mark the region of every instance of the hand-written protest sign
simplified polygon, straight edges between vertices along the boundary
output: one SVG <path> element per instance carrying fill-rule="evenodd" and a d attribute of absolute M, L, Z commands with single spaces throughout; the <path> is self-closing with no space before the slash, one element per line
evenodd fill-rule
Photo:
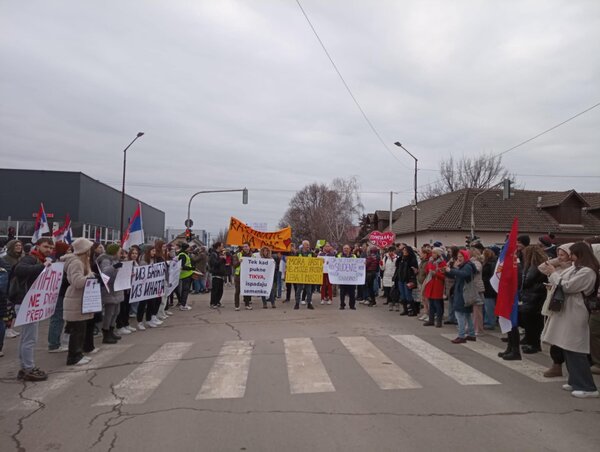
<path fill-rule="evenodd" d="M 335 257 L 331 256 L 319 256 L 320 259 L 323 259 L 324 262 L 323 267 L 323 273 L 329 273 L 329 263 L 331 259 L 335 259 Z"/>
<path fill-rule="evenodd" d="M 287 258 L 286 274 L 285 279 L 286 283 L 309 284 L 322 284 L 323 278 L 323 268 L 324 260 L 319 258 L 309 257 L 291 256 Z"/>
<path fill-rule="evenodd" d="M 369 241 L 374 245 L 380 248 L 386 248 L 394 244 L 395 238 L 396 237 L 395 233 L 389 231 L 383 232 L 378 231 L 374 231 L 369 234 Z"/>
<path fill-rule="evenodd" d="M 28 291 L 23 300 L 15 322 L 15 326 L 23 325 L 41 321 L 51 317 L 54 313 L 62 280 L 64 263 L 61 262 L 53 264 L 42 271 Z"/>
<path fill-rule="evenodd" d="M 329 280 L 332 284 L 345 285 L 361 285 L 365 283 L 366 274 L 364 258 L 337 258 L 329 260 Z"/>
<path fill-rule="evenodd" d="M 272 259 L 256 258 L 244 258 L 241 263 L 240 282 L 240 286 L 242 295 L 255 296 L 263 296 L 268 297 L 272 291 L 275 267 L 275 261 Z"/>
<path fill-rule="evenodd" d="M 131 284 L 133 268 L 133 261 L 126 261 L 122 262 L 123 266 L 118 270 L 113 286 L 115 291 L 126 290 L 131 289 Z"/>
<path fill-rule="evenodd" d="M 130 303 L 161 297 L 165 291 L 166 263 L 163 262 L 144 266 L 134 267 L 133 272 L 130 296 Z"/>
<path fill-rule="evenodd" d="M 181 260 L 172 260 L 168 262 L 168 267 L 167 286 L 166 295 L 169 296 L 178 287 L 179 283 L 180 274 L 181 268 Z"/>
<path fill-rule="evenodd" d="M 291 243 L 291 228 L 289 227 L 273 232 L 264 232 L 253 229 L 234 217 L 231 217 L 230 224 L 227 236 L 227 244 L 240 246 L 247 242 L 251 248 L 261 249 L 264 245 L 268 247 L 273 251 L 289 251 Z"/>
<path fill-rule="evenodd" d="M 82 304 L 82 314 L 99 312 L 102 311 L 101 291 L 101 287 L 99 282 L 95 279 L 87 279 L 85 284 L 84 289 Z"/>

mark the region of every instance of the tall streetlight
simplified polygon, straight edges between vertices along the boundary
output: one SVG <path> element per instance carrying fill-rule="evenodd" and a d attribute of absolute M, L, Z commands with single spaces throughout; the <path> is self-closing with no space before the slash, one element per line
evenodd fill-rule
<path fill-rule="evenodd" d="M 130 146 L 139 138 L 145 134 L 142 132 L 138 132 L 136 136 L 123 151 L 123 169 L 122 186 L 121 201 L 120 224 L 120 238 L 122 241 L 124 234 L 124 212 L 125 190 L 126 163 L 126 153 Z"/>
<path fill-rule="evenodd" d="M 417 247 L 417 213 L 418 209 L 417 190 L 417 171 L 418 171 L 417 167 L 418 159 L 411 153 L 399 142 L 393 143 L 404 150 L 413 158 L 415 163 L 414 170 L 414 205 L 413 209 L 414 213 L 414 244 L 415 250 Z"/>

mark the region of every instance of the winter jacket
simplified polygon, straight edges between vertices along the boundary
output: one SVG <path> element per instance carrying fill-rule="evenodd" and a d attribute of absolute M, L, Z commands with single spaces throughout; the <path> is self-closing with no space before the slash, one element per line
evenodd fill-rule
<path fill-rule="evenodd" d="M 21 258 L 13 268 L 9 291 L 9 299 L 12 303 L 17 305 L 21 304 L 27 292 L 31 286 L 44 269 L 44 265 L 40 259 L 33 252 Z"/>
<path fill-rule="evenodd" d="M 446 274 L 445 273 L 446 263 L 444 259 L 439 258 L 434 261 L 428 261 L 425 267 L 426 279 L 429 279 L 424 288 L 424 296 L 429 299 L 438 300 L 442 300 L 444 295 L 444 291 Z"/>
<path fill-rule="evenodd" d="M 552 312 L 544 328 L 541 338 L 543 342 L 561 347 L 565 350 L 588 354 L 590 350 L 590 340 L 589 315 L 583 300 L 582 292 L 589 295 L 594 289 L 598 275 L 591 269 L 587 267 L 578 267 L 573 266 L 561 273 L 555 272 L 549 276 L 549 282 L 556 285 L 560 282 L 565 296 L 564 308 L 559 312 Z"/>
<path fill-rule="evenodd" d="M 110 277 L 108 284 L 111 293 L 108 293 L 103 283 L 101 288 L 102 304 L 117 304 L 124 300 L 124 290 L 114 292 L 114 284 L 118 269 L 113 266 L 120 262 L 118 256 L 115 256 L 104 253 L 97 258 L 96 263 L 102 273 Z"/>
<path fill-rule="evenodd" d="M 491 259 L 485 263 L 482 268 L 482 278 L 484 285 L 484 298 L 493 299 L 497 299 L 497 294 L 491 285 L 490 281 L 494 274 L 497 260 L 495 259 Z"/>
<path fill-rule="evenodd" d="M 383 287 L 394 287 L 393 277 L 395 272 L 397 256 L 395 254 L 392 258 L 388 253 L 383 258 L 382 263 L 380 267 L 383 272 L 383 276 L 382 280 L 383 284 Z"/>
<path fill-rule="evenodd" d="M 465 306 L 463 294 L 464 286 L 466 283 L 471 282 L 475 274 L 476 269 L 472 262 L 469 261 L 462 264 L 460 267 L 451 269 L 446 275 L 448 278 L 452 278 L 455 282 L 452 294 L 452 301 L 455 312 L 456 311 L 464 313 L 472 313 L 473 309 L 472 306 Z"/>
<path fill-rule="evenodd" d="M 402 254 L 396 261 L 396 271 L 394 277 L 394 281 L 406 283 L 412 282 L 412 283 L 416 284 L 416 276 L 415 272 L 412 268 L 418 268 L 418 263 L 415 254 L 410 254 L 406 256 Z"/>
<path fill-rule="evenodd" d="M 367 272 L 378 272 L 379 270 L 379 260 L 375 254 L 370 254 L 366 259 L 365 264 L 365 268 Z"/>
<path fill-rule="evenodd" d="M 63 319 L 66 321 L 84 321 L 93 318 L 94 313 L 82 314 L 82 306 L 83 296 L 86 280 L 91 277 L 93 278 L 93 273 L 85 275 L 85 267 L 79 256 L 72 254 L 62 256 L 61 261 L 65 262 L 64 271 L 69 285 L 67 288 L 63 303 Z"/>
<path fill-rule="evenodd" d="M 547 277 L 539 271 L 537 267 L 532 266 L 528 268 L 524 274 L 520 296 L 520 300 L 522 303 L 519 307 L 519 312 L 534 313 L 541 313 L 541 309 L 546 297 L 547 293 L 544 283 L 547 283 Z"/>
<path fill-rule="evenodd" d="M 222 257 L 212 248 L 209 253 L 209 266 L 211 274 L 215 277 L 223 277 L 227 274 L 225 258 L 224 256 Z"/>

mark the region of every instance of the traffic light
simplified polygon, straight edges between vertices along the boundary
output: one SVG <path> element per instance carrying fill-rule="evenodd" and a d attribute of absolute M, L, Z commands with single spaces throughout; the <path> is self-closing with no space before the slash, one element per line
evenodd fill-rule
<path fill-rule="evenodd" d="M 192 232 L 190 228 L 186 228 L 185 233 L 185 238 L 187 242 L 190 242 L 192 239 Z"/>

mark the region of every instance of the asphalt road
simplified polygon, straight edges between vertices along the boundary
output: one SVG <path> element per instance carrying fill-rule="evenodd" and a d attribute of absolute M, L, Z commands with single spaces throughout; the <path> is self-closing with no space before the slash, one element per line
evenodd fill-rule
<path fill-rule="evenodd" d="M 128 335 L 117 345 L 103 345 L 90 364 L 81 368 L 65 366 L 66 355 L 46 353 L 47 321 L 42 324 L 37 354 L 37 366 L 52 373 L 46 383 L 17 382 L 16 340 L 7 338 L 0 364 L 0 451 L 20 451 L 344 451 L 592 451 L 600 450 L 600 399 L 578 400 L 560 388 L 565 379 L 544 380 L 539 373 L 551 362 L 546 352 L 509 366 L 494 355 L 502 345 L 498 333 L 484 336 L 468 346 L 451 344 L 447 338 L 455 336 L 455 327 L 424 327 L 414 318 L 401 317 L 382 306 L 341 311 L 334 305 L 294 311 L 289 304 L 277 303 L 277 309 L 264 310 L 255 298 L 253 311 L 233 311 L 233 290 L 226 289 L 223 309 L 209 310 L 207 295 L 192 296 L 193 311 L 177 312 L 161 327 Z"/>

